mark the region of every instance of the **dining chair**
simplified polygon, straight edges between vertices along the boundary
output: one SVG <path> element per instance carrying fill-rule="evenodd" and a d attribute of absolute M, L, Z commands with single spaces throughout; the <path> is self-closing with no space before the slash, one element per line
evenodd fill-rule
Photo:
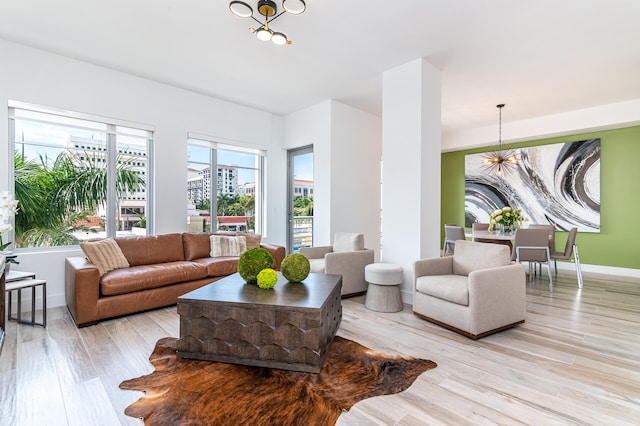
<path fill-rule="evenodd" d="M 530 229 L 544 229 L 548 230 L 549 234 L 549 249 L 550 253 L 554 253 L 556 251 L 555 246 L 555 226 L 551 224 L 531 224 L 527 227 Z M 539 262 L 539 267 L 540 275 L 542 272 L 541 270 L 542 266 Z"/>
<path fill-rule="evenodd" d="M 458 240 L 464 240 L 466 239 L 463 227 L 454 225 L 445 225 L 445 236 L 443 244 L 442 256 L 445 256 L 454 254 L 455 242 Z"/>
<path fill-rule="evenodd" d="M 472 226 L 472 233 L 474 233 L 478 231 L 488 231 L 489 229 L 489 223 L 473 223 Z M 492 242 L 492 241 L 478 237 L 473 236 L 473 241 L 478 242 Z"/>
<path fill-rule="evenodd" d="M 472 230 L 475 231 L 487 231 L 489 227 L 489 223 L 473 223 L 472 226 Z"/>
<path fill-rule="evenodd" d="M 555 252 L 555 226 L 551 224 L 530 224 L 527 229 L 544 229 L 548 230 L 549 234 L 549 248 L 551 253 Z"/>
<path fill-rule="evenodd" d="M 547 229 L 518 229 L 515 234 L 513 246 L 512 259 L 518 263 L 525 261 L 529 263 L 529 276 L 531 277 L 532 266 L 536 263 L 546 263 L 548 272 L 549 282 L 549 291 L 553 292 L 553 284 L 550 266 L 551 258 L 549 248 L 549 234 Z"/>
<path fill-rule="evenodd" d="M 559 252 L 555 251 L 555 250 L 551 252 L 551 259 L 553 259 L 555 272 L 557 275 L 557 260 L 566 260 L 571 261 L 572 256 L 575 264 L 576 272 L 578 283 L 579 288 L 583 288 L 583 280 L 581 270 L 581 266 L 579 258 L 578 248 L 576 244 L 577 230 L 576 226 L 569 231 L 569 232 L 565 246 L 564 252 Z"/>

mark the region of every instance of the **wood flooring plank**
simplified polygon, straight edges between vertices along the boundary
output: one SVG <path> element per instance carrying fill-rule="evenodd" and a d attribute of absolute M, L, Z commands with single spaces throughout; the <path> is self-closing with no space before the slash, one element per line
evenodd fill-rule
<path fill-rule="evenodd" d="M 162 327 L 167 337 L 179 337 L 180 326 L 179 319 L 177 312 L 176 306 L 171 306 L 173 307 L 169 307 L 148 312 L 149 317 L 153 319 L 160 327 Z"/>
<path fill-rule="evenodd" d="M 17 382 L 16 371 L 15 369 L 6 369 L 1 371 L 0 372 L 0 425 L 13 425 L 17 416 L 16 410 L 19 402 L 16 397 Z"/>
<path fill-rule="evenodd" d="M 15 398 L 17 403 L 15 412 L 14 425 L 68 425 L 67 416 L 58 376 L 54 363 L 50 355 L 53 343 L 45 334 L 42 338 L 31 338 L 19 343 L 17 356 Z"/>
<path fill-rule="evenodd" d="M 101 380 L 96 378 L 69 386 L 63 390 L 66 410 L 68 414 L 68 424 L 72 426 L 82 426 L 86 425 L 105 426 L 118 425 L 120 422 L 118 415 L 114 408 L 109 402 L 109 398 Z"/>
<path fill-rule="evenodd" d="M 141 424 L 140 420 L 130 418 L 124 414 L 124 409 L 139 398 L 143 393 L 134 391 L 124 391 L 119 388 L 119 384 L 124 380 L 151 373 L 153 369 L 148 360 L 145 364 L 131 363 L 130 351 L 122 352 L 103 323 L 102 323 L 97 325 L 84 328 L 79 331 L 84 340 L 110 403 L 119 419 L 121 424 Z"/>

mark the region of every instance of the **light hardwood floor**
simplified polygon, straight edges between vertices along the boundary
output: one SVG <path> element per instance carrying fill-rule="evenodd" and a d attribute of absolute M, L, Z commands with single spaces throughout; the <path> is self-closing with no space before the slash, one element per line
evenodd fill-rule
<path fill-rule="evenodd" d="M 603 425 L 640 424 L 640 281 L 585 274 L 585 287 L 578 291 L 575 276 L 567 272 L 558 274 L 554 294 L 549 294 L 546 280 L 541 278 L 528 285 L 526 323 L 515 328 L 474 342 L 413 316 L 409 305 L 400 313 L 377 313 L 365 309 L 362 297 L 343 301 L 343 320 L 338 334 L 385 353 L 426 358 L 436 362 L 438 367 L 421 375 L 408 390 L 400 394 L 373 398 L 360 402 L 339 418 L 338 425 L 420 425 L 515 424 L 548 425 L 560 424 Z M 74 326 L 65 307 L 49 309 L 47 329 L 8 322 L 6 341 L 0 359 L 0 425 L 140 425 L 142 421 L 124 416 L 124 408 L 137 399 L 141 393 L 119 390 L 120 381 L 152 372 L 148 357 L 158 339 L 167 336 L 178 336 L 179 326 L 175 306 L 100 323 L 80 330 Z"/>

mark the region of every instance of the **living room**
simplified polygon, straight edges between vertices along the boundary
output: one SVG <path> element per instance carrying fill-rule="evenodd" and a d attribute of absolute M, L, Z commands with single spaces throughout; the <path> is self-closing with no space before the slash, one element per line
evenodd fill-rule
<path fill-rule="evenodd" d="M 410 305 L 412 290 L 411 264 L 415 259 L 437 256 L 441 245 L 442 224 L 464 221 L 464 174 L 461 156 L 494 145 L 497 138 L 496 103 L 507 102 L 502 133 L 508 142 L 530 145 L 601 137 L 603 141 L 602 192 L 602 232 L 578 236 L 584 272 L 615 274 L 637 286 L 626 290 L 636 298 L 640 267 L 636 241 L 637 231 L 629 231 L 640 202 L 632 186 L 619 183 L 637 181 L 640 176 L 633 159 L 639 155 L 640 91 L 637 81 L 618 88 L 619 92 L 575 103 L 573 108 L 557 109 L 553 92 L 545 95 L 550 107 L 525 114 L 518 110 L 520 80 L 486 96 L 477 116 L 467 117 L 469 110 L 460 111 L 458 120 L 477 120 L 478 126 L 441 126 L 438 117 L 455 114 L 456 103 L 443 103 L 442 111 L 428 113 L 427 119 L 436 135 L 419 158 L 403 158 L 397 152 L 421 145 L 421 138 L 409 135 L 412 145 L 402 145 L 403 134 L 386 135 L 389 127 L 407 122 L 415 132 L 422 127 L 408 116 L 396 119 L 349 105 L 349 94 L 318 93 L 304 107 L 282 113 L 278 102 L 296 88 L 279 87 L 280 93 L 254 107 L 244 89 L 231 78 L 235 69 L 244 67 L 245 61 L 231 61 L 226 73 L 230 81 L 209 80 L 210 92 L 199 92 L 183 82 L 173 85 L 170 77 L 164 83 L 112 65 L 108 59 L 114 52 L 95 49 L 95 56 L 83 59 L 76 53 L 86 48 L 82 33 L 75 32 L 73 22 L 66 22 L 68 44 L 47 45 L 46 10 L 31 15 L 35 20 L 28 32 L 41 28 L 40 38 L 30 39 L 12 26 L 25 25 L 23 11 L 15 9 L 14 23 L 2 26 L 0 50 L 3 60 L 0 83 L 0 135 L 9 134 L 7 104 L 12 101 L 140 123 L 153 127 L 155 172 L 154 229 L 155 235 L 186 231 L 184 196 L 186 189 L 187 138 L 189 134 L 207 135 L 223 143 L 262 149 L 268 153 L 266 222 L 262 233 L 266 242 L 284 245 L 286 240 L 286 195 L 287 149 L 314 145 L 315 245 L 330 244 L 336 231 L 356 231 L 364 233 L 367 246 L 376 249 L 376 260 L 401 264 L 404 268 L 403 301 Z M 47 278 L 47 303 L 51 309 L 65 307 L 64 262 L 66 257 L 83 255 L 78 246 L 60 249 L 30 249 L 18 252 L 20 268 Z M 226 37 L 243 40 L 237 50 L 256 41 L 242 23 L 234 20 L 225 4 L 214 12 Z M 638 68 L 621 68 L 610 62 L 611 71 L 601 72 L 603 85 L 617 76 L 637 75 Z M 1 170 L 11 170 L 11 146 L 6 136 L 0 138 Z M 262 54 L 250 45 L 253 62 L 282 60 L 283 52 L 271 50 Z M 637 6 L 622 2 L 627 10 L 601 14 L 611 20 L 637 16 Z M 131 51 L 131 69 L 150 59 L 143 49 Z M 589 81 L 572 94 L 578 99 L 581 93 L 597 92 L 598 81 Z M 354 305 L 351 320 L 359 316 L 373 322 L 389 319 L 367 316 L 367 312 Z M 11 174 L 0 172 L 0 191 L 12 187 Z M 389 66 L 383 72 L 405 65 L 414 66 L 421 54 Z M 220 85 L 237 89 L 237 99 L 217 94 Z M 197 60 L 178 57 L 172 60 L 181 67 L 197 67 Z M 292 25 L 291 37 L 309 30 L 283 18 L 282 25 Z M 627 39 L 611 28 L 611 40 L 604 45 L 624 43 Z M 395 107 L 390 95 L 380 102 L 379 109 Z M 361 77 L 382 85 L 381 75 Z M 149 12 L 171 17 L 171 12 L 158 12 L 148 3 Z M 583 66 L 595 65 L 592 57 L 583 57 Z M 77 11 L 89 21 L 96 16 L 86 11 Z M 442 63 L 442 80 L 446 84 L 446 63 Z M 303 39 L 283 48 L 304 46 Z M 537 86 L 535 76 L 527 80 L 529 86 Z M 448 82 L 442 89 L 443 101 L 447 96 Z M 538 7 L 553 10 L 556 6 L 550 3 Z M 358 325 L 353 325 L 348 334 L 355 335 Z M 430 84 L 440 87 L 439 79 L 431 79 Z M 385 214 L 381 229 L 380 206 Z M 629 317 L 638 313 L 627 306 Z M 310 0 L 309 9 L 300 19 L 313 12 Z M 419 319 L 406 319 L 413 327 Z M 262 106 L 273 102 L 273 111 Z M 493 13 L 505 4 L 495 4 Z M 384 157 L 384 173 L 379 165 Z M 590 29 L 599 27 L 594 20 Z"/>

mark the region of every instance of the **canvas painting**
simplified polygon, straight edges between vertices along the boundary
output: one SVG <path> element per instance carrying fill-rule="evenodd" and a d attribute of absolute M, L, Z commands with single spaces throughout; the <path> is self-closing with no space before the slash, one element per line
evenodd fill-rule
<path fill-rule="evenodd" d="M 473 222 L 488 223 L 490 211 L 506 206 L 522 208 L 524 216 L 529 219 L 528 223 L 553 224 L 558 231 L 566 231 L 576 226 L 579 232 L 600 232 L 600 138 L 580 141 L 515 149 L 517 161 L 510 173 L 504 172 L 500 175 L 486 170 L 483 153 L 465 155 L 465 226 L 470 227 Z"/>

